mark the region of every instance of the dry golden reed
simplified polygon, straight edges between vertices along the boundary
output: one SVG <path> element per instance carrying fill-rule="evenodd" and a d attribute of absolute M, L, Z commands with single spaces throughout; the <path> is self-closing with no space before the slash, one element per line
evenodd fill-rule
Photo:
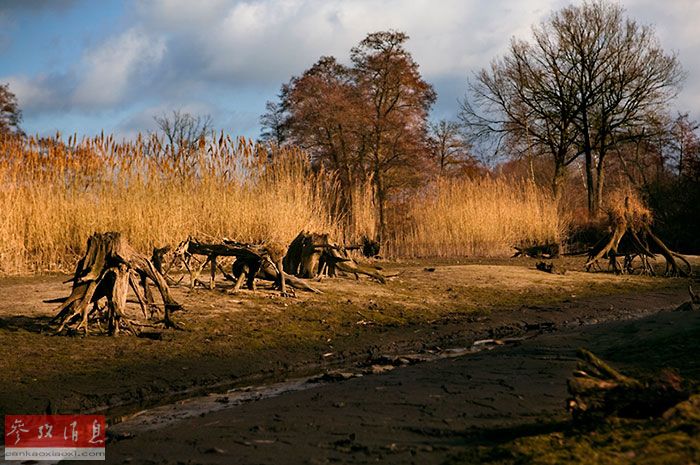
<path fill-rule="evenodd" d="M 341 232 L 329 215 L 335 183 L 332 173 L 313 173 L 304 154 L 296 150 L 268 150 L 241 139 L 234 141 L 225 137 L 207 146 L 179 153 L 159 145 L 155 138 L 117 145 L 109 138 L 100 137 L 75 144 L 71 139 L 67 145 L 53 140 L 32 140 L 28 142 L 6 139 L 0 142 L 0 209 L 4 213 L 0 223 L 0 273 L 7 274 L 70 269 L 82 252 L 87 237 L 95 231 L 120 230 L 137 249 L 146 252 L 154 245 L 175 244 L 189 236 L 227 238 L 248 242 L 276 241 L 287 243 L 302 229 L 323 230 L 340 237 Z"/>
<path fill-rule="evenodd" d="M 557 211 L 557 203 L 548 191 L 529 182 L 511 180 L 486 176 L 478 179 L 455 179 L 439 180 L 420 197 L 412 201 L 404 224 L 393 245 L 393 254 L 406 257 L 500 256 L 512 254 L 514 245 L 525 243 L 541 243 L 560 240 L 565 228 Z"/>
<path fill-rule="evenodd" d="M 246 242 L 274 241 L 287 244 L 301 229 L 326 232 L 340 242 L 351 243 L 366 235 L 373 238 L 376 228 L 376 210 L 371 185 L 355 188 L 351 213 L 337 217 L 338 184 L 333 173 L 313 170 L 306 155 L 298 150 L 266 147 L 221 135 L 180 150 L 164 145 L 156 136 L 118 143 L 110 136 L 78 140 L 0 137 L 0 275 L 71 270 L 82 253 L 87 237 L 96 231 L 121 231 L 133 246 L 146 253 L 154 246 L 177 243 L 190 235 L 202 238 L 229 238 Z M 387 241 L 384 256 L 496 255 L 509 252 L 510 245 L 525 240 L 547 240 L 559 237 L 555 201 L 533 186 L 485 178 L 481 180 L 442 181 L 418 195 L 408 212 L 408 218 L 389 225 L 392 235 Z"/>

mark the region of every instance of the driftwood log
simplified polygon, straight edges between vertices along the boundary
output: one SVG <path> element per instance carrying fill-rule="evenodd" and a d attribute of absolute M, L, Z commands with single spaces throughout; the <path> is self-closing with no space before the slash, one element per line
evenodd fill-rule
<path fill-rule="evenodd" d="M 526 257 L 537 258 L 554 259 L 560 257 L 560 245 L 557 243 L 547 243 L 543 244 L 526 245 L 512 246 L 516 251 L 511 258 L 515 258 L 521 256 Z"/>
<path fill-rule="evenodd" d="M 173 251 L 169 265 L 165 267 L 165 255 L 170 252 L 170 247 L 154 248 L 152 259 L 155 267 L 164 275 L 168 282 L 178 284 L 168 273 L 178 262 L 182 263 L 189 274 L 191 288 L 200 285 L 214 290 L 217 270 L 235 283 L 231 292 L 238 292 L 244 285 L 251 290 L 256 290 L 256 278 L 275 282 L 283 295 L 287 295 L 287 284 L 292 288 L 318 293 L 322 293 L 306 280 L 323 276 L 336 276 L 338 272 L 354 274 L 357 279 L 359 275 L 366 275 L 384 284 L 387 277 L 374 268 L 356 263 L 347 253 L 347 248 L 338 246 L 330 242 L 328 234 L 314 234 L 303 231 L 286 247 L 276 243 L 248 244 L 225 239 L 220 242 L 204 242 L 190 237 L 178 245 Z M 378 244 L 365 240 L 361 246 L 349 247 L 371 254 L 379 252 Z M 222 267 L 220 257 L 235 257 L 230 274 Z M 209 272 L 209 282 L 205 283 L 198 277 L 208 266 Z M 201 261 L 195 257 L 205 257 Z"/>
<path fill-rule="evenodd" d="M 171 295 L 166 280 L 150 260 L 133 249 L 119 233 L 115 232 L 93 234 L 88 240 L 85 254 L 78 263 L 73 277 L 67 281 L 73 283 L 72 292 L 56 310 L 56 315 L 50 323 L 58 323 L 57 334 L 67 328 L 88 333 L 88 326 L 91 319 L 100 325 L 100 321 L 106 319 L 108 333 L 115 334 L 122 330 L 134 333 L 137 326 L 145 326 L 129 318 L 125 315 L 127 295 L 130 287 L 136 296 L 144 317 L 153 317 L 160 312 L 159 306 L 155 301 L 149 286 L 149 281 L 154 284 L 161 296 L 163 305 L 163 318 L 161 323 L 170 328 L 178 328 L 171 318 L 171 312 L 182 308 Z M 99 304 L 102 299 L 107 301 L 106 316 Z"/>
<path fill-rule="evenodd" d="M 662 371 L 660 375 L 654 379 L 640 380 L 623 375 L 586 349 L 580 349 L 578 354 L 579 360 L 577 368 L 567 383 L 568 391 L 571 396 L 567 401 L 567 406 L 576 421 L 589 421 L 611 416 L 626 418 L 645 418 L 659 416 L 669 408 L 689 398 L 689 392 L 679 375 L 669 370 Z"/>
<path fill-rule="evenodd" d="M 279 282 L 279 272 L 277 267 L 266 261 L 260 266 L 251 265 L 250 260 L 239 258 L 232 264 L 232 274 L 235 284 L 232 292 L 237 292 L 245 281 L 249 289 L 255 289 L 254 279 L 260 279 L 277 283 Z M 305 280 L 284 272 L 285 282 L 292 288 L 311 292 L 321 294 L 322 292 L 311 285 Z"/>

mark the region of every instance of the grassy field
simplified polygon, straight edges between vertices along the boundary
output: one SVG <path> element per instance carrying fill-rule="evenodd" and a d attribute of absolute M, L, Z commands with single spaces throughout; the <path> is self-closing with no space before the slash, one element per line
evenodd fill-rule
<path fill-rule="evenodd" d="M 246 242 L 275 241 L 287 243 L 303 229 L 329 233 L 337 242 L 352 243 L 364 235 L 373 236 L 377 226 L 372 186 L 357 186 L 352 194 L 354 200 L 352 212 L 338 213 L 339 188 L 334 174 L 312 169 L 305 154 L 295 149 L 270 150 L 241 139 L 235 140 L 225 136 L 187 151 L 174 151 L 154 138 L 139 138 L 136 142 L 118 143 L 111 137 L 101 136 L 87 141 L 0 137 L 0 252 L 0 275 L 70 270 L 84 250 L 86 238 L 96 231 L 119 230 L 136 249 L 148 253 L 154 245 L 177 244 L 188 236 L 228 238 Z M 557 213 L 556 202 L 544 191 L 528 184 L 499 179 L 484 178 L 471 180 L 438 181 L 420 191 L 402 216 L 396 215 L 382 253 L 388 257 L 491 256 L 509 253 L 513 244 L 523 241 L 547 241 L 559 238 L 564 225 Z"/>

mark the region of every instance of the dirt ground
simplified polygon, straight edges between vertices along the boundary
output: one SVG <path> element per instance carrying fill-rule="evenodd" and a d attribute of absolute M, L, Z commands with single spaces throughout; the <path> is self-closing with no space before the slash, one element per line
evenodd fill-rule
<path fill-rule="evenodd" d="M 495 462 L 500 463 L 526 463 L 549 451 L 551 462 L 544 460 L 538 463 L 643 463 L 646 458 L 652 463 L 689 463 L 700 454 L 700 450 L 689 450 L 666 459 L 646 444 L 639 444 L 623 453 L 606 455 L 603 446 L 580 457 L 569 451 L 554 457 L 551 451 L 535 450 L 532 457 L 525 452 L 508 455 L 513 439 L 564 432 L 558 439 L 570 435 L 569 418 L 565 411 L 566 381 L 576 364 L 575 352 L 578 347 L 586 347 L 605 357 L 629 373 L 638 374 L 670 366 L 678 369 L 686 379 L 700 381 L 700 360 L 697 355 L 700 344 L 700 313 L 662 312 L 639 320 L 607 323 L 548 334 L 476 354 L 396 368 L 388 373 L 372 374 L 229 407 L 159 426 L 129 421 L 115 427 L 117 437 L 134 436 L 109 443 L 107 450 L 107 463 L 200 463 L 205 464 L 312 463 L 368 463 L 422 464 Z M 677 439 L 679 445 L 700 446 L 700 421 L 695 421 L 695 430 Z M 226 403 L 229 397 L 221 395 L 218 401 Z M 663 453 L 678 453 L 677 446 Z"/>
<path fill-rule="evenodd" d="M 173 293 L 186 309 L 174 316 L 187 330 L 153 332 L 147 337 L 91 335 L 87 337 L 54 336 L 47 326 L 55 305 L 42 302 L 69 293 L 64 276 L 0 278 L 0 413 L 105 412 L 113 423 L 141 409 L 207 393 L 223 392 L 235 387 L 268 383 L 360 365 L 381 355 L 420 353 L 441 348 L 466 347 L 479 339 L 529 336 L 551 331 L 578 331 L 585 325 L 643 317 L 663 309 L 671 309 L 687 299 L 687 280 L 581 272 L 581 259 L 560 260 L 559 267 L 570 271 L 560 276 L 535 271 L 533 259 L 511 260 L 381 263 L 387 273 L 400 273 L 385 285 L 366 280 L 336 279 L 315 283 L 324 293 L 320 295 L 298 292 L 296 298 L 281 298 L 271 289 L 229 295 L 230 283 L 220 283 L 215 290 L 178 286 Z M 298 418 L 289 421 L 304 430 L 304 408 Z M 416 403 L 398 396 L 393 404 L 404 404 L 407 409 Z M 496 410 L 509 409 L 499 395 Z M 389 430 L 394 417 L 389 415 L 383 423 Z M 332 412 L 343 412 L 343 400 L 334 400 L 340 403 Z M 425 379 L 444 376 L 426 371 Z M 253 454 L 251 463 L 266 462 Z M 142 462 L 125 451 L 123 457 L 132 457 L 135 463 Z M 429 414 L 442 421 L 440 411 Z M 161 459 L 178 461 L 172 455 Z"/>

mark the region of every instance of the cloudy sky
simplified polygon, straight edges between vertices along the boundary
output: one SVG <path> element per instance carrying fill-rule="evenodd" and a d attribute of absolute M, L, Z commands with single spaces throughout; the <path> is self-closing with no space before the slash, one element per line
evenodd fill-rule
<path fill-rule="evenodd" d="M 153 129 L 153 115 L 176 109 L 212 116 L 216 126 L 237 135 L 256 137 L 259 133 L 258 119 L 267 100 L 274 99 L 282 83 L 304 71 L 322 55 L 333 55 L 346 62 L 349 50 L 369 32 L 390 29 L 405 31 L 412 37 L 407 46 L 420 66 L 424 77 L 436 87 L 439 97 L 432 116 L 436 118 L 453 118 L 466 88 L 466 79 L 504 51 L 511 37 L 528 37 L 531 25 L 545 18 L 553 10 L 571 3 L 561 0 L 125 0 L 0 0 L 0 83 L 9 83 L 24 112 L 24 130 L 29 133 L 95 134 L 102 130 L 122 138 Z M 627 13 L 641 22 L 654 25 L 665 50 L 677 52 L 689 76 L 676 108 L 700 119 L 700 33 L 696 24 L 700 14 L 700 0 L 623 0 Z"/>

